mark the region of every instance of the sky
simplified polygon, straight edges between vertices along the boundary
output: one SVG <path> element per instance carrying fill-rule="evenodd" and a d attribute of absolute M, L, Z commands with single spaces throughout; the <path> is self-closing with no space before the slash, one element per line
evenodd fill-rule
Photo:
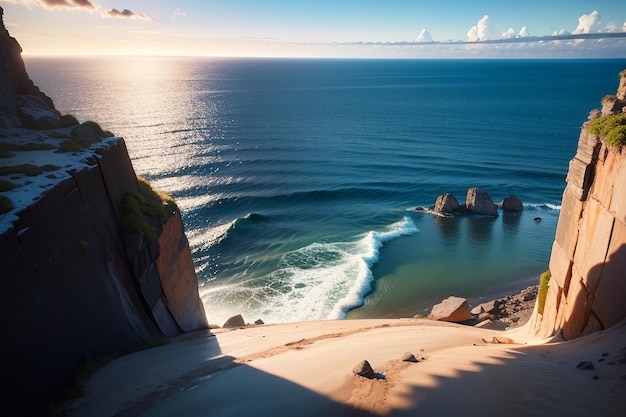
<path fill-rule="evenodd" d="M 444 58 L 482 57 L 493 58 L 626 58 L 626 0 L 528 0 L 524 1 L 446 0 L 365 0 L 353 1 L 331 0 L 302 1 L 288 0 L 188 0 L 171 1 L 151 0 L 0 0 L 0 5 L 4 10 L 4 22 L 10 34 L 18 40 L 25 55 L 141 55 L 279 57 Z"/>

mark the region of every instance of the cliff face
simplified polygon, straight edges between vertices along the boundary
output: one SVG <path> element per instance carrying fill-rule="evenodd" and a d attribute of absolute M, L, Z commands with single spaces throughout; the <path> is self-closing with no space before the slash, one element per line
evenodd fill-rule
<path fill-rule="evenodd" d="M 0 199 L 12 202 L 11 206 L 0 211 L 0 257 L 2 289 L 0 293 L 0 328 L 3 338 L 0 350 L 3 374 L 10 388 L 2 391 L 3 410 L 8 415 L 41 415 L 51 397 L 72 381 L 77 370 L 87 358 L 95 358 L 122 353 L 141 344 L 157 342 L 165 337 L 208 327 L 203 306 L 198 294 L 198 282 L 179 212 L 166 219 L 149 219 L 160 234 L 155 242 L 139 234 L 122 234 L 122 199 L 128 192 L 138 192 L 140 188 L 123 139 L 111 137 L 87 124 L 66 126 L 52 102 L 33 85 L 24 69 L 19 46 L 0 25 Z M 73 151 L 58 153 L 68 142 L 81 145 Z"/>
<path fill-rule="evenodd" d="M 626 224 L 626 153 L 623 148 L 609 145 L 600 137 L 589 132 L 585 124 L 581 132 L 576 155 L 570 163 L 562 205 L 549 265 L 551 275 L 543 314 L 536 313 L 533 324 L 537 334 L 546 338 L 562 330 L 562 336 L 567 340 L 610 327 L 626 317 Z M 602 116 L 623 113 L 626 105 L 626 76 L 621 77 L 617 95 L 603 101 Z"/>
<path fill-rule="evenodd" d="M 60 114 L 54 109 L 54 105 L 51 99 L 39 90 L 30 79 L 26 71 L 21 55 L 22 50 L 18 42 L 8 34 L 3 22 L 3 10 L 0 6 L 0 54 L 2 58 L 0 70 L 0 128 L 20 127 L 24 124 L 34 127 L 36 123 L 32 117 L 32 113 L 38 113 L 40 126 L 54 128 L 59 126 Z"/>

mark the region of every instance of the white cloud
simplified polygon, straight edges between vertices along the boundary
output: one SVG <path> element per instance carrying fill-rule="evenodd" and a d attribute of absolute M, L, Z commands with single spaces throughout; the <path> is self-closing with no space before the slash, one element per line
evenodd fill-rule
<path fill-rule="evenodd" d="M 500 38 L 498 33 L 489 19 L 488 15 L 485 15 L 478 21 L 479 22 L 468 31 L 466 40 L 470 42 L 482 41 L 496 39 Z"/>
<path fill-rule="evenodd" d="M 511 27 L 505 32 L 502 35 L 502 39 L 514 39 L 528 37 L 530 36 L 526 26 L 523 26 L 520 30 L 520 31 L 516 36 L 514 29 Z"/>
<path fill-rule="evenodd" d="M 173 11 L 172 15 L 169 17 L 173 20 L 184 17 L 187 15 L 186 13 L 180 10 L 180 8 L 177 8 L 177 9 Z"/>
<path fill-rule="evenodd" d="M 119 10 L 114 8 L 104 12 L 104 16 L 108 17 L 119 18 L 142 19 L 143 20 L 155 20 L 142 13 L 135 13 L 127 9 Z"/>
<path fill-rule="evenodd" d="M 5 0 L 11 3 L 23 4 L 27 7 L 41 7 L 49 9 L 67 9 L 82 10 L 90 12 L 95 11 L 99 11 L 103 17 L 128 18 L 132 19 L 155 20 L 143 13 L 135 13 L 127 9 L 120 10 L 114 8 L 107 10 L 105 10 L 100 6 L 90 0 Z"/>
<path fill-rule="evenodd" d="M 552 36 L 559 36 L 570 35 L 570 32 L 563 28 L 559 31 L 554 31 L 552 32 Z"/>
<path fill-rule="evenodd" d="M 415 40 L 415 42 L 433 42 L 433 39 L 430 33 L 426 29 L 422 29 L 420 33 Z"/>
<path fill-rule="evenodd" d="M 579 24 L 573 32 L 573 34 L 584 34 L 600 32 L 602 30 L 601 21 L 600 15 L 598 11 L 594 11 L 588 15 L 584 14 L 580 16 L 578 20 Z"/>
<path fill-rule="evenodd" d="M 520 30 L 519 34 L 517 35 L 521 38 L 525 37 L 529 37 L 530 35 L 530 34 L 526 26 L 523 26 Z"/>
<path fill-rule="evenodd" d="M 626 22 L 624 22 L 624 24 L 622 26 L 622 32 L 626 32 Z"/>

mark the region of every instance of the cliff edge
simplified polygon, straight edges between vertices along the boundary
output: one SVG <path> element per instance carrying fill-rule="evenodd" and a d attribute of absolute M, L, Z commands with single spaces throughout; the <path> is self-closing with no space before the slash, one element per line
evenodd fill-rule
<path fill-rule="evenodd" d="M 60 114 L 49 97 L 40 91 L 27 76 L 18 42 L 9 35 L 2 22 L 0 26 L 0 257 L 2 288 L 0 299 L 0 326 L 3 337 L 1 356 L 6 388 L 2 390 L 3 413 L 7 415 L 41 415 L 55 395 L 72 382 L 76 372 L 87 359 L 115 355 L 186 332 L 208 328 L 203 306 L 198 294 L 198 282 L 180 214 L 174 204 L 164 199 L 136 176 L 123 139 L 103 130 L 94 122 L 79 123 L 74 117 Z"/>
<path fill-rule="evenodd" d="M 626 153 L 623 148 L 626 137 L 626 71 L 622 71 L 616 96 L 607 96 L 602 100 L 603 108 L 592 112 L 589 121 L 584 124 L 581 131 L 576 156 L 570 161 L 562 205 L 549 265 L 550 278 L 546 290 L 544 285 L 545 305 L 535 308 L 533 327 L 537 336 L 548 337 L 560 333 L 564 339 L 569 340 L 608 328 L 626 318 L 626 236 Z M 611 133 L 611 129 L 603 130 L 596 127 L 609 124 L 617 128 Z"/>

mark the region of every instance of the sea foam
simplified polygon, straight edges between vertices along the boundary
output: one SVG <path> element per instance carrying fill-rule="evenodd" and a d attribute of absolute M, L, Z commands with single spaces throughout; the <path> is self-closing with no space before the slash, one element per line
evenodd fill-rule
<path fill-rule="evenodd" d="M 252 319 L 260 318 L 267 323 L 276 323 L 345 318 L 348 311 L 362 305 L 365 297 L 371 290 L 374 278 L 370 269 L 378 260 L 381 247 L 387 242 L 401 236 L 416 233 L 418 230 L 411 217 L 407 216 L 401 220 L 388 226 L 382 231 L 371 231 L 356 237 L 356 241 L 315 242 L 309 245 L 283 254 L 278 264 L 278 268 L 265 276 L 242 281 L 235 284 L 203 289 L 203 296 L 213 301 L 206 306 L 209 317 L 214 320 L 225 320 L 235 307 L 245 317 Z"/>

